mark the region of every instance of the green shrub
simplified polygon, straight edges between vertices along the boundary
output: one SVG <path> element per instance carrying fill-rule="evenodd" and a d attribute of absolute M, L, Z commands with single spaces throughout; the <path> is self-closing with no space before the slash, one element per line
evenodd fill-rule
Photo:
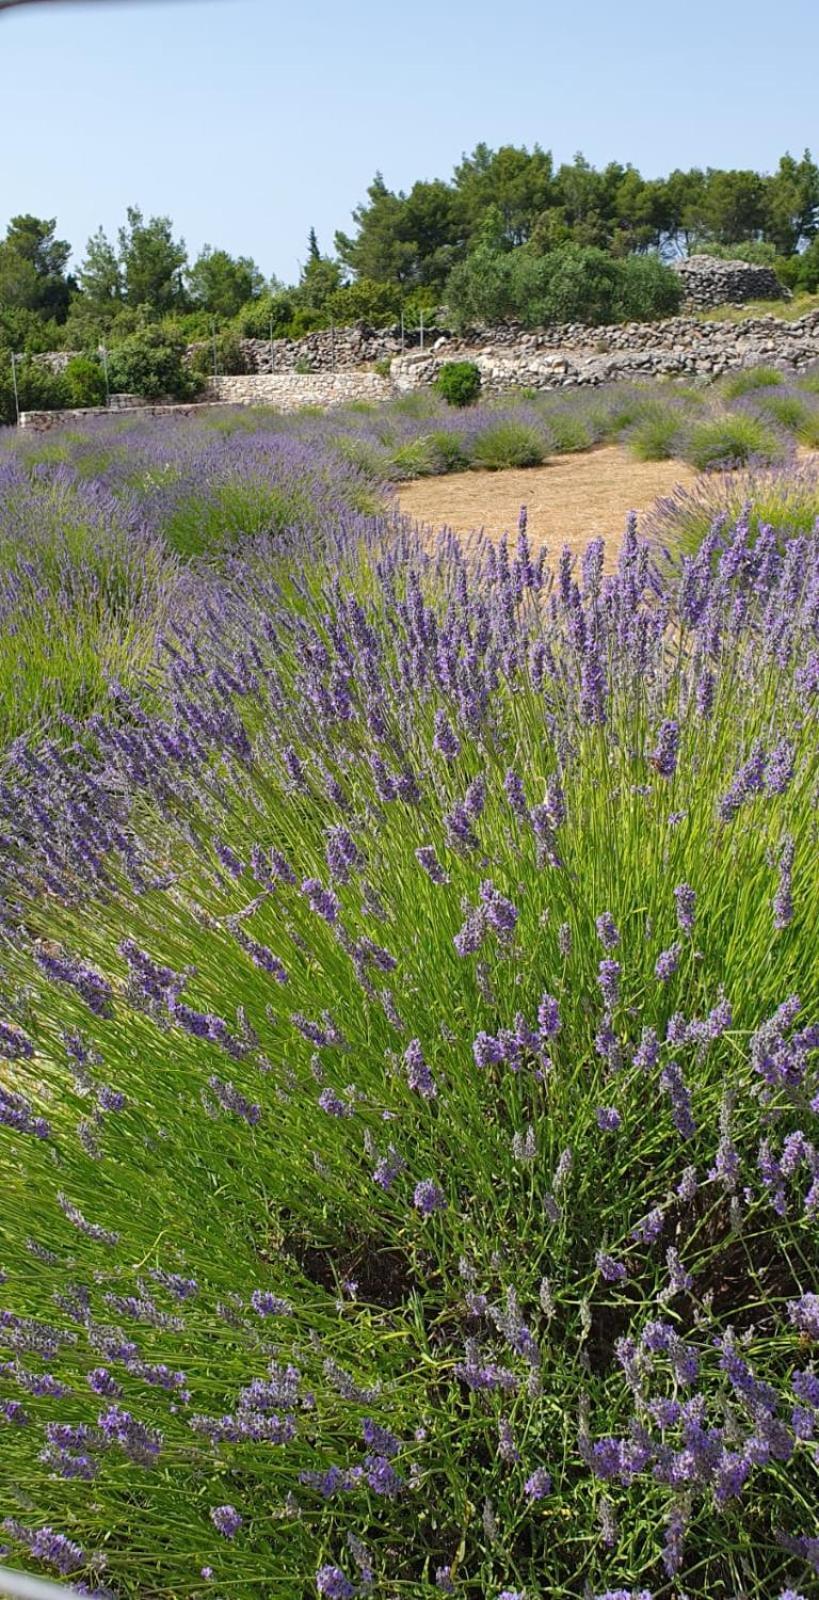
<path fill-rule="evenodd" d="M 794 394 L 778 394 L 775 390 L 771 392 L 763 392 L 756 402 L 757 408 L 765 417 L 769 417 L 781 427 L 787 431 L 798 436 L 801 429 L 807 425 L 812 415 L 811 407 L 805 398 Z"/>
<path fill-rule="evenodd" d="M 440 463 L 440 470 L 445 473 L 461 470 L 469 465 L 471 458 L 470 451 L 465 440 L 458 435 L 441 430 L 431 432 L 428 436 Z"/>
<path fill-rule="evenodd" d="M 217 374 L 242 375 L 248 371 L 248 365 L 239 338 L 235 333 L 228 331 L 197 343 L 189 358 L 189 367 L 194 376 L 203 382 L 207 381 L 213 374 L 215 365 Z"/>
<path fill-rule="evenodd" d="M 779 386 L 784 383 L 784 376 L 779 370 L 770 366 L 759 366 L 740 371 L 724 381 L 721 386 L 723 394 L 728 398 L 737 398 L 760 389 Z"/>
<path fill-rule="evenodd" d="M 106 384 L 104 370 L 99 360 L 88 356 L 77 356 L 68 363 L 63 374 L 67 397 L 67 402 L 70 407 L 81 408 L 102 406 L 106 401 Z"/>
<path fill-rule="evenodd" d="M 377 375 L 388 379 L 391 371 L 392 357 L 386 356 L 377 360 L 374 364 L 373 369 Z"/>
<path fill-rule="evenodd" d="M 628 440 L 630 453 L 637 459 L 643 461 L 670 459 L 677 455 L 681 446 L 681 419 L 677 410 L 658 404 L 647 410 L 630 432 Z"/>
<path fill-rule="evenodd" d="M 556 453 L 572 453 L 586 451 L 597 441 L 589 420 L 585 417 L 562 408 L 556 407 L 544 414 L 550 437 L 550 450 Z"/>
<path fill-rule="evenodd" d="M 477 401 L 481 387 L 481 374 L 477 364 L 469 361 L 445 362 L 439 370 L 435 382 L 436 389 L 450 406 L 465 407 L 473 404 Z"/>
<path fill-rule="evenodd" d="M 752 459 L 773 463 L 783 457 L 784 449 L 779 439 L 762 421 L 752 416 L 732 414 L 721 418 L 700 422 L 693 427 L 684 450 L 684 458 L 700 471 L 706 471 L 715 467 L 746 463 Z"/>
<path fill-rule="evenodd" d="M 473 455 L 474 465 L 491 470 L 499 470 L 505 468 L 539 466 L 545 461 L 546 449 L 543 436 L 535 427 L 529 424 L 505 421 L 490 426 L 475 438 Z"/>
<path fill-rule="evenodd" d="M 442 468 L 441 458 L 431 437 L 422 435 L 401 445 L 390 455 L 388 463 L 388 476 L 397 481 L 439 474 Z"/>
<path fill-rule="evenodd" d="M 683 287 L 679 277 L 655 255 L 631 255 L 618 263 L 619 280 L 615 296 L 613 321 L 649 321 L 678 314 L 682 301 Z"/>
<path fill-rule="evenodd" d="M 150 401 L 169 399 L 183 400 L 191 398 L 199 387 L 199 381 L 185 362 L 186 347 L 183 340 L 158 327 L 148 326 L 130 335 L 109 353 L 109 380 L 112 391 L 135 393 Z"/>

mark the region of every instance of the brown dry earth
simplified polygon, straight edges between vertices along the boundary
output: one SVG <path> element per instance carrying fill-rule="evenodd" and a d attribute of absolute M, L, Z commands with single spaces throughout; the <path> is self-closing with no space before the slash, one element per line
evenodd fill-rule
<path fill-rule="evenodd" d="M 399 487 L 398 496 L 401 511 L 419 522 L 436 529 L 446 526 L 463 535 L 482 530 L 493 536 L 516 529 L 521 505 L 527 506 L 529 532 L 533 546 L 545 544 L 555 553 L 565 544 L 578 553 L 592 537 L 605 536 L 609 542 L 607 555 L 612 556 L 621 538 L 629 511 L 646 512 L 657 498 L 670 494 L 678 483 L 690 487 L 697 474 L 682 461 L 636 462 L 614 444 L 582 453 L 557 456 L 543 467 L 492 472 L 481 470 L 410 481 Z"/>

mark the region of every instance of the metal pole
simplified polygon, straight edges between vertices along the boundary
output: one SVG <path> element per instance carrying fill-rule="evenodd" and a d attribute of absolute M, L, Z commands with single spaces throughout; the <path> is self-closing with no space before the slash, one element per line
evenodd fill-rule
<path fill-rule="evenodd" d="M 405 348 L 405 333 L 404 314 L 402 308 L 400 315 L 400 330 L 401 352 L 403 355 Z"/>
<path fill-rule="evenodd" d="M 420 348 L 422 352 L 424 348 L 424 323 L 423 308 L 420 311 L 420 319 L 419 323 L 420 331 Z"/>
<path fill-rule="evenodd" d="M 110 393 L 107 351 L 104 342 L 100 348 L 102 357 L 102 362 L 104 374 L 106 398 L 106 408 L 110 407 Z"/>
<path fill-rule="evenodd" d="M 213 366 L 213 374 L 214 380 L 217 376 L 217 357 L 216 334 L 216 324 L 215 319 L 212 322 L 212 344 Z"/>
<path fill-rule="evenodd" d="M 16 371 L 16 356 L 14 352 L 11 353 L 11 364 L 13 386 L 17 424 L 19 427 L 20 415 L 19 398 Z"/>
<path fill-rule="evenodd" d="M 274 367 L 273 336 L 273 318 L 271 313 L 270 320 L 270 371 L 272 372 Z"/>
<path fill-rule="evenodd" d="M 333 321 L 331 321 L 331 350 L 332 368 L 335 372 L 336 364 L 336 349 L 335 326 Z"/>

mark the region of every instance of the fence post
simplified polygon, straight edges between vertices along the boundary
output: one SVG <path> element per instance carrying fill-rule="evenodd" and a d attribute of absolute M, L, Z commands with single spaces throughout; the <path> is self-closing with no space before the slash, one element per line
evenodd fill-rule
<path fill-rule="evenodd" d="M 110 407 L 110 391 L 107 352 L 104 342 L 100 348 L 100 354 L 101 352 L 105 384 L 106 402 L 106 409 Z"/>
<path fill-rule="evenodd" d="M 212 321 L 212 329 L 211 333 L 212 345 L 213 373 L 214 380 L 217 376 L 217 356 L 216 333 L 216 322 L 214 318 Z"/>
<path fill-rule="evenodd" d="M 270 372 L 272 373 L 274 369 L 273 332 L 273 317 L 271 313 L 270 320 Z"/>
<path fill-rule="evenodd" d="M 405 330 L 404 313 L 402 308 L 400 315 L 400 345 L 402 356 L 405 349 Z"/>
<path fill-rule="evenodd" d="M 332 370 L 335 371 L 336 367 L 336 333 L 334 321 L 331 321 L 331 354 Z"/>
<path fill-rule="evenodd" d="M 17 424 L 19 427 L 20 415 L 19 398 L 16 371 L 16 356 L 13 351 L 11 354 L 11 364 L 13 388 L 14 393 L 16 417 Z"/>
<path fill-rule="evenodd" d="M 420 350 L 424 351 L 424 320 L 423 309 L 421 309 L 419 315 L 420 343 Z"/>

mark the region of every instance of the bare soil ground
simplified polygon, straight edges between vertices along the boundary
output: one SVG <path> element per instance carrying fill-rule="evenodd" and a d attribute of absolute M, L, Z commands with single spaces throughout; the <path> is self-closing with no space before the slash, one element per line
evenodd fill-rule
<path fill-rule="evenodd" d="M 620 542 L 629 511 L 645 512 L 659 496 L 668 495 L 677 484 L 691 485 L 697 474 L 682 461 L 637 462 L 616 445 L 606 445 L 587 452 L 555 457 L 543 467 L 492 472 L 482 470 L 414 480 L 399 486 L 398 496 L 401 512 L 436 530 L 446 525 L 462 535 L 483 530 L 493 536 L 515 530 L 521 506 L 527 505 L 529 534 L 535 548 L 544 543 L 555 553 L 565 544 L 576 551 L 583 550 L 591 537 L 606 536 L 611 556 Z"/>

